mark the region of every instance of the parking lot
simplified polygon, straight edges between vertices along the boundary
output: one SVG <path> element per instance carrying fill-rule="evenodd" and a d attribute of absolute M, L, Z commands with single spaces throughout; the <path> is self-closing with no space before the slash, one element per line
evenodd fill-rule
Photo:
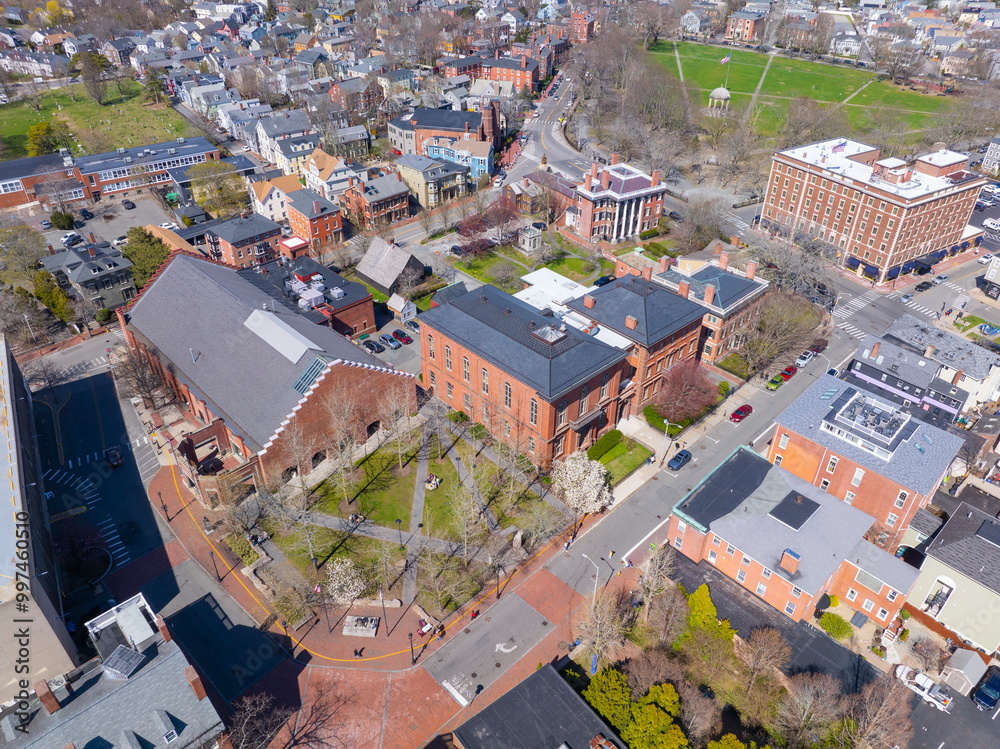
<path fill-rule="evenodd" d="M 137 196 L 132 194 L 128 197 L 137 207 L 132 210 L 125 210 L 121 204 L 121 199 L 108 199 L 85 207 L 95 214 L 94 218 L 85 222 L 83 227 L 75 229 L 85 240 L 89 240 L 89 233 L 93 233 L 98 241 L 104 240 L 111 241 L 126 234 L 129 228 L 150 224 L 157 225 L 166 222 L 174 221 L 174 217 L 166 213 L 152 197 Z M 62 247 L 60 239 L 67 232 L 58 229 L 42 230 L 48 242 L 57 250 Z M 47 218 L 47 214 L 41 214 L 31 223 L 37 227 L 42 218 Z M 73 213 L 79 220 L 79 208 Z"/>
<path fill-rule="evenodd" d="M 389 320 L 378 329 L 377 333 L 371 335 L 371 339 L 377 341 L 386 349 L 382 352 L 373 355 L 398 370 L 414 374 L 421 373 L 421 363 L 420 340 L 418 335 L 395 320 Z M 409 344 L 404 344 L 394 350 L 378 338 L 383 333 L 391 335 L 397 330 L 402 330 L 408 334 L 413 341 Z"/>

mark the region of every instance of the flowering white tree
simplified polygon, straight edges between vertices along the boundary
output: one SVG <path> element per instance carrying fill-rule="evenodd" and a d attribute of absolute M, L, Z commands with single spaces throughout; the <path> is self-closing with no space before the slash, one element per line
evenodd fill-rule
<path fill-rule="evenodd" d="M 562 497 L 563 501 L 574 510 L 577 515 L 597 512 L 609 503 L 612 497 L 611 492 L 608 486 L 605 466 L 598 461 L 589 459 L 585 451 L 577 451 L 566 458 L 562 463 L 554 465 L 552 473 L 553 486 Z"/>
<path fill-rule="evenodd" d="M 368 580 L 362 569 L 356 566 L 352 560 L 347 558 L 339 558 L 334 560 L 328 565 L 326 593 L 331 601 L 338 604 L 350 604 L 365 593 L 368 589 Z"/>

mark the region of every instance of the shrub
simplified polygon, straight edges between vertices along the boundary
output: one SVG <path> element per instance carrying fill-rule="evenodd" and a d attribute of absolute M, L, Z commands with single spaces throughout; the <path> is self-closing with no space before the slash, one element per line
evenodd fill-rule
<path fill-rule="evenodd" d="M 610 431 L 597 440 L 587 451 L 588 458 L 591 460 L 598 460 L 606 454 L 610 450 L 616 446 L 622 441 L 623 435 L 619 430 L 615 429 Z"/>
<path fill-rule="evenodd" d="M 730 383 L 726 380 L 720 380 L 717 387 L 719 394 L 723 399 L 727 396 L 731 389 Z"/>
<path fill-rule="evenodd" d="M 448 415 L 448 419 L 454 423 L 463 423 L 469 421 L 468 415 L 463 411 L 457 410 L 453 410 Z"/>
<path fill-rule="evenodd" d="M 235 554 L 248 566 L 256 562 L 259 556 L 253 549 L 249 541 L 245 536 L 234 533 L 225 537 L 224 541 Z"/>
<path fill-rule="evenodd" d="M 71 213 L 61 212 L 55 212 L 50 215 L 50 220 L 54 228 L 66 231 L 73 229 L 74 221 L 73 215 Z"/>
<path fill-rule="evenodd" d="M 831 608 L 836 608 L 839 604 L 839 599 L 837 595 L 829 595 L 830 605 Z"/>
<path fill-rule="evenodd" d="M 191 218 L 186 215 L 181 217 L 181 222 L 184 226 L 189 228 L 193 226 L 195 222 Z"/>
<path fill-rule="evenodd" d="M 102 308 L 97 310 L 95 314 L 95 319 L 98 323 L 102 323 L 106 322 L 111 318 L 112 314 L 110 310 L 106 308 Z"/>
<path fill-rule="evenodd" d="M 474 424 L 469 429 L 469 434 L 476 440 L 485 440 L 489 433 L 488 430 L 483 424 Z"/>
<path fill-rule="evenodd" d="M 904 628 L 901 633 L 899 637 L 900 642 L 905 642 L 908 638 L 910 633 L 909 629 Z"/>
<path fill-rule="evenodd" d="M 829 612 L 823 614 L 820 620 L 820 626 L 832 637 L 838 640 L 846 640 L 851 636 L 852 632 L 851 625 L 839 615 Z"/>
<path fill-rule="evenodd" d="M 641 232 L 639 236 L 641 240 L 649 239 L 658 235 L 658 229 L 651 229 L 646 231 Z"/>
<path fill-rule="evenodd" d="M 643 410 L 643 414 L 648 424 L 662 433 L 666 430 L 665 420 L 659 413 L 653 405 L 648 405 Z"/>
<path fill-rule="evenodd" d="M 901 610 L 899 615 L 901 620 L 906 621 L 910 618 L 911 615 L 909 611 L 905 610 Z"/>

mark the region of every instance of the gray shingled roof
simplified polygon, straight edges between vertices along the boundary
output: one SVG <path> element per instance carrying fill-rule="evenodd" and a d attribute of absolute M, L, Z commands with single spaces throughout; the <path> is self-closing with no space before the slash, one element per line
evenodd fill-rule
<path fill-rule="evenodd" d="M 292 387 L 318 356 L 379 366 L 384 364 L 328 327 L 314 324 L 299 313 L 273 302 L 272 296 L 243 278 L 234 269 L 182 255 L 175 257 L 130 309 L 129 326 L 171 362 L 179 378 L 205 397 L 211 409 L 255 443 L 257 450 L 266 443 L 302 396 Z M 317 348 L 306 351 L 293 362 L 264 338 L 268 331 L 247 326 L 259 319 L 291 332 L 282 338 L 305 338 Z"/>
<path fill-rule="evenodd" d="M 955 513 L 944 525 L 928 549 L 927 554 L 996 593 L 1000 593 L 1000 546 L 996 542 L 1000 537 L 1000 522 L 994 517 L 963 502 Z M 986 539 L 987 535 L 992 536 L 993 541 Z"/>
<path fill-rule="evenodd" d="M 409 190 L 408 186 L 398 178 L 396 174 L 388 175 L 369 180 L 363 184 L 364 194 L 369 202 L 376 202 L 404 194 L 408 194 Z"/>
<path fill-rule="evenodd" d="M 688 282 L 694 297 L 704 299 L 706 286 L 714 287 L 713 306 L 726 310 L 741 303 L 767 285 L 763 280 L 751 279 L 723 270 L 713 265 L 707 265 L 690 276 L 683 274 L 672 268 L 656 275 L 669 287 L 676 288 L 681 281 Z"/>
<path fill-rule="evenodd" d="M 861 388 L 853 383 L 848 383 L 824 373 L 819 379 L 776 418 L 777 424 L 785 427 L 875 473 L 922 494 L 931 494 L 963 443 L 962 439 L 911 416 L 916 428 L 910 436 L 896 447 L 890 460 L 885 461 L 862 449 L 819 428 L 822 421 L 829 416 L 833 404 L 848 391 L 860 392 L 871 398 L 882 398 L 877 392 Z"/>
<path fill-rule="evenodd" d="M 185 675 L 185 669 L 189 664 L 176 641 L 164 642 L 158 637 L 157 642 L 143 651 L 148 660 L 127 680 L 114 680 L 107 678 L 100 667 L 74 684 L 72 699 L 62 699 L 63 707 L 51 715 L 36 701 L 32 710 L 33 715 L 26 734 L 17 733 L 12 741 L 5 742 L 0 732 L 0 748 L 9 749 L 55 749 L 72 744 L 78 747 L 141 747 L 179 749 L 199 747 L 222 732 L 224 725 L 209 698 L 197 699 Z M 164 738 L 166 731 L 172 728 L 178 737 L 168 745 Z"/>
<path fill-rule="evenodd" d="M 309 130 L 311 126 L 307 113 L 303 110 L 290 110 L 277 113 L 272 117 L 259 119 L 258 127 L 269 137 L 273 137 L 290 132 Z"/>
<path fill-rule="evenodd" d="M 578 298 L 567 303 L 571 308 L 630 339 L 647 348 L 703 317 L 704 308 L 667 290 L 655 283 L 632 275 L 588 292 L 595 300 L 593 308 L 586 308 L 584 298 Z M 636 327 L 630 330 L 626 325 L 626 316 L 633 316 L 637 321 Z"/>
<path fill-rule="evenodd" d="M 487 284 L 443 305 L 435 307 L 420 315 L 421 324 L 440 331 L 538 392 L 546 400 L 553 401 L 587 379 L 625 358 L 628 352 L 611 347 L 569 326 L 564 331 L 556 329 L 560 322 L 552 317 L 547 317 L 526 303 Z M 554 341 L 550 343 L 539 336 L 546 329 L 552 330 Z"/>
<path fill-rule="evenodd" d="M 928 537 L 932 536 L 940 529 L 944 522 L 941 518 L 931 513 L 925 508 L 920 508 L 914 515 L 910 523 L 909 528 Z"/>
<path fill-rule="evenodd" d="M 288 205 L 310 219 L 325 215 L 334 215 L 339 211 L 338 207 L 311 189 L 301 189 L 287 194 Z M 315 210 L 317 202 L 319 210 Z"/>
<path fill-rule="evenodd" d="M 371 280 L 387 289 L 392 288 L 410 261 L 414 256 L 407 250 L 380 237 L 374 237 L 368 250 L 356 268 L 356 273 Z"/>
<path fill-rule="evenodd" d="M 937 364 L 906 348 L 869 333 L 859 345 L 854 358 L 875 369 L 887 373 L 912 385 L 922 388 L 927 388 L 935 378 L 939 368 Z M 876 343 L 880 344 L 877 356 L 872 358 L 871 353 Z"/>
<path fill-rule="evenodd" d="M 482 114 L 478 112 L 416 108 L 412 114 L 403 116 L 392 121 L 392 125 L 406 129 L 412 129 L 411 121 L 415 119 L 418 127 L 434 130 L 464 131 L 467 123 L 470 131 L 477 131 L 482 121 Z"/>
<path fill-rule="evenodd" d="M 252 213 L 245 217 L 236 217 L 213 226 L 211 231 L 221 239 L 233 244 L 276 230 L 280 230 L 280 225 L 256 213 Z"/>
<path fill-rule="evenodd" d="M 989 376 L 991 367 L 1000 367 L 1000 356 L 957 335 L 940 330 L 933 325 L 908 314 L 903 314 L 884 331 L 882 338 L 891 337 L 922 354 L 928 346 L 935 346 L 931 359 L 953 370 L 961 370 L 966 376 L 976 380 L 984 380 Z"/>

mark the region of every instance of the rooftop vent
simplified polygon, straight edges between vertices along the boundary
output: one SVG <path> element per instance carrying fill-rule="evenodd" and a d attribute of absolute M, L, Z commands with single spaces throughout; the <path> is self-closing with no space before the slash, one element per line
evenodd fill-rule
<path fill-rule="evenodd" d="M 533 330 L 533 335 L 549 344 L 554 344 L 566 337 L 565 331 L 558 330 L 551 325 L 547 325 L 534 331 Z"/>

